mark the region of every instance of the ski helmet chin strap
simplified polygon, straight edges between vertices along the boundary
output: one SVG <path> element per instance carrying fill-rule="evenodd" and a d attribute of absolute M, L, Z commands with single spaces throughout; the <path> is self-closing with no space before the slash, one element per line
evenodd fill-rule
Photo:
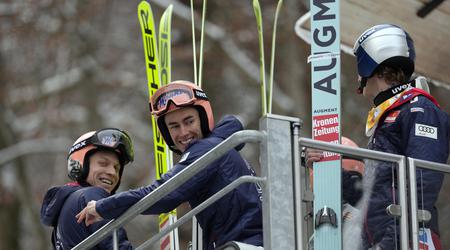
<path fill-rule="evenodd" d="M 368 79 L 368 77 L 361 77 L 360 81 L 359 82 L 359 87 L 357 88 L 357 92 L 358 94 L 362 94 L 363 92 L 364 87 L 366 87 Z"/>

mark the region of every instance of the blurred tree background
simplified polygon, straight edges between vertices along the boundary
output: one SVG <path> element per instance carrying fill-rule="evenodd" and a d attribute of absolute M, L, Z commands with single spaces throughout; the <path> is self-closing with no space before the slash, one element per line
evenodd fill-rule
<path fill-rule="evenodd" d="M 0 249 L 50 249 L 50 229 L 40 224 L 39 213 L 43 196 L 49 187 L 68 182 L 66 162 L 68 149 L 76 138 L 83 133 L 105 127 L 118 127 L 130 132 L 135 145 L 136 159 L 124 172 L 121 190 L 126 190 L 148 184 L 154 179 L 153 148 L 143 50 L 137 15 L 138 1 L 107 1 L 5 0 L 0 3 L 0 216 Z M 257 28 L 251 1 L 208 1 L 207 24 L 205 37 L 203 87 L 212 100 L 216 121 L 225 114 L 237 114 L 244 120 L 248 129 L 258 129 L 258 120 L 261 114 L 260 101 Z M 294 22 L 308 10 L 308 1 L 285 0 L 278 23 L 273 113 L 301 118 L 305 122 L 300 136 L 310 137 L 311 126 L 310 87 L 310 67 L 306 62 L 310 46 L 294 34 Z M 160 1 L 150 1 L 157 21 L 168 3 L 175 3 L 172 24 L 172 79 L 193 80 L 192 40 L 188 1 Z M 367 109 L 371 106 L 360 96 L 355 95 L 356 75 L 354 58 L 342 53 L 342 133 L 364 146 L 368 140 L 363 136 Z M 140 216 L 126 226 L 131 241 L 137 247 L 157 231 L 157 216 Z M 269 63 L 273 20 L 276 4 L 275 0 L 260 0 L 262 9 L 267 70 Z M 448 202 L 449 186 L 447 178 L 445 190 L 441 193 L 439 206 L 443 221 L 449 221 L 450 206 Z M 431 85 L 431 90 L 446 111 L 450 111 L 449 90 Z M 249 145 L 242 152 L 257 167 L 257 147 Z M 190 224 L 180 229 L 181 249 L 185 249 L 190 236 Z M 196 21 L 200 21 L 202 0 L 195 0 Z M 449 224 L 440 223 L 444 239 L 450 239 Z M 182 205 L 178 210 L 184 214 L 189 205 Z"/>

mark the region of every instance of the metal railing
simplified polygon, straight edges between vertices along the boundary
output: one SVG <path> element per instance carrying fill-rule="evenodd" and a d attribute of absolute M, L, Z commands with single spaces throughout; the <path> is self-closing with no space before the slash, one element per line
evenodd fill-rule
<path fill-rule="evenodd" d="M 266 178 L 251 176 L 242 176 L 231 183 L 218 192 L 196 207 L 187 213 L 173 224 L 165 228 L 148 240 L 138 247 L 136 250 L 145 249 L 153 244 L 159 240 L 172 230 L 180 226 L 192 218 L 199 213 L 222 197 L 227 194 L 238 186 L 245 183 L 255 183 L 264 184 Z"/>
<path fill-rule="evenodd" d="M 419 242 L 418 211 L 416 176 L 416 168 L 418 167 L 447 173 L 450 173 L 450 165 L 416 159 L 403 156 L 365 149 L 346 146 L 326 142 L 318 141 L 307 138 L 300 138 L 299 141 L 300 145 L 303 146 L 341 154 L 356 158 L 378 160 L 396 163 L 398 166 L 398 177 L 397 177 L 399 193 L 401 213 L 400 220 L 400 237 L 401 249 L 405 250 L 409 249 L 409 241 L 408 212 L 407 197 L 409 197 L 410 205 L 410 210 L 412 238 L 412 249 L 417 250 Z M 406 187 L 408 179 L 409 181 L 409 191 Z M 406 170 L 408 164 L 408 173 Z"/>
<path fill-rule="evenodd" d="M 399 195 L 400 236 L 401 250 L 409 249 L 409 218 L 411 218 L 411 231 L 412 249 L 418 249 L 418 238 L 419 234 L 417 201 L 416 172 L 417 167 L 450 173 L 450 166 L 448 165 L 415 159 L 393 154 L 313 140 L 308 138 L 299 138 L 299 130 L 301 126 L 301 121 L 295 118 L 272 115 L 261 118 L 260 125 L 262 131 L 246 130 L 235 133 L 162 185 L 146 196 L 129 209 L 120 217 L 108 223 L 73 249 L 86 249 L 92 247 L 132 219 L 154 204 L 159 200 L 180 186 L 211 163 L 236 146 L 245 142 L 260 142 L 260 158 L 262 177 L 244 176 L 239 178 L 189 212 L 172 225 L 155 235 L 136 249 L 144 249 L 151 245 L 175 228 L 184 223 L 242 183 L 252 182 L 262 184 L 264 197 L 263 202 L 263 218 L 264 246 L 268 249 L 275 249 L 280 248 L 292 250 L 306 248 L 306 233 L 302 219 L 304 214 L 301 198 L 305 190 L 302 184 L 306 177 L 301 175 L 299 160 L 299 145 L 340 154 L 355 158 L 385 161 L 398 164 L 398 172 L 397 179 Z M 411 206 L 408 210 L 408 196 Z M 406 189 L 408 183 L 410 188 Z"/>
<path fill-rule="evenodd" d="M 237 132 L 222 142 L 212 149 L 206 154 L 199 158 L 176 175 L 150 193 L 131 207 L 122 215 L 116 219 L 111 221 L 77 245 L 73 249 L 77 250 L 82 249 L 89 249 L 97 244 L 102 240 L 113 233 L 114 230 L 120 227 L 153 205 L 158 201 L 183 184 L 193 176 L 213 162 L 235 147 L 243 143 L 250 142 L 263 142 L 266 137 L 265 133 L 263 132 L 252 130 L 246 130 Z M 238 182 L 252 182 L 256 181 L 260 182 L 265 181 L 261 178 L 255 179 L 247 179 L 243 178 Z M 190 215 L 194 216 L 194 212 Z M 235 185 L 233 183 L 229 185 Z"/>
<path fill-rule="evenodd" d="M 427 161 L 411 158 L 407 158 L 408 164 L 409 175 L 410 199 L 411 226 L 412 238 L 412 250 L 419 250 L 419 224 L 417 216 L 418 214 L 418 200 L 417 196 L 416 175 L 416 171 L 417 167 L 448 173 L 450 173 L 450 165 L 443 164 Z"/>

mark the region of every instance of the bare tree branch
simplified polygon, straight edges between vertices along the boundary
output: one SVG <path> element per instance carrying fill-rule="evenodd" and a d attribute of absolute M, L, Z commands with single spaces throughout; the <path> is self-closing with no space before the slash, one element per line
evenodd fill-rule
<path fill-rule="evenodd" d="M 73 86 L 82 79 L 84 75 L 86 70 L 91 70 L 98 65 L 93 58 L 88 56 L 80 60 L 80 66 L 72 68 L 64 72 L 54 75 L 43 80 L 41 84 L 33 86 L 28 85 L 24 87 L 11 90 L 9 94 L 9 99 L 12 104 L 17 104 L 23 102 L 28 102 L 34 100 L 38 100 L 65 90 Z"/>
<path fill-rule="evenodd" d="M 52 139 L 44 138 L 42 139 L 38 139 L 22 141 L 16 144 L 0 150 L 0 167 L 9 162 L 21 156 L 34 153 L 63 152 L 67 152 L 68 149 L 72 142 L 72 140 L 65 138 L 60 138 Z"/>

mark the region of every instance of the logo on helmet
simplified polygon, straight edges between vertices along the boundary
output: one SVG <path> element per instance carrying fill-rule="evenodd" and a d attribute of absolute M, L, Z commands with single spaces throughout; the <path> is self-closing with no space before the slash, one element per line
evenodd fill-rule
<path fill-rule="evenodd" d="M 78 150 L 86 146 L 86 140 L 84 140 L 78 143 L 73 146 L 72 147 L 69 152 L 69 155 Z"/>
<path fill-rule="evenodd" d="M 196 97 L 202 98 L 204 99 L 208 99 L 205 93 L 199 90 L 195 90 L 195 93 Z"/>
<path fill-rule="evenodd" d="M 115 146 L 117 142 L 117 138 L 113 136 L 105 136 L 101 138 L 101 144 L 107 146 L 111 147 Z"/>
<path fill-rule="evenodd" d="M 367 31 L 367 32 L 362 35 L 361 36 L 358 42 L 359 42 L 360 45 L 367 37 L 368 37 L 373 33 L 378 30 L 375 28 L 377 27 L 373 27 L 368 30 Z"/>
<path fill-rule="evenodd" d="M 75 180 L 81 177 L 82 173 L 82 167 L 80 162 L 76 160 L 70 159 L 68 159 L 68 174 L 71 179 Z"/>

